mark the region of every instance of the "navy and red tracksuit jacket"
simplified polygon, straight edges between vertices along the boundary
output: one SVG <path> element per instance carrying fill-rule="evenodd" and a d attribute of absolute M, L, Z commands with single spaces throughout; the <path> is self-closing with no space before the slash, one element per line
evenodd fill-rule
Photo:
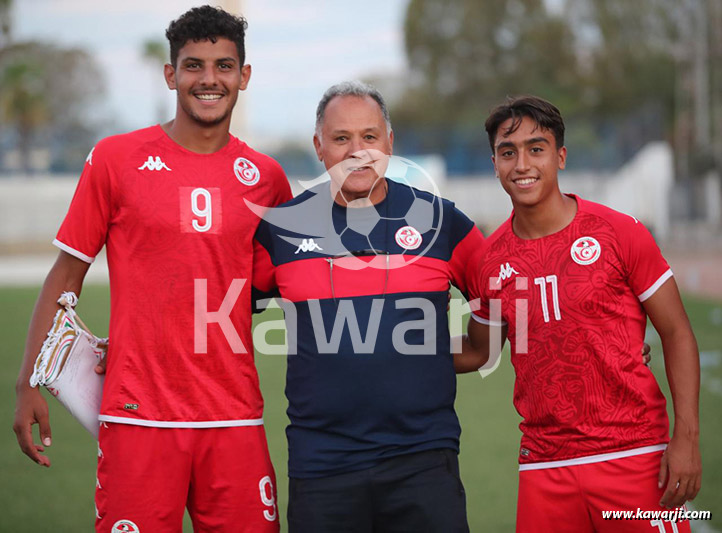
<path fill-rule="evenodd" d="M 267 212 L 256 233 L 253 286 L 257 294 L 278 291 L 283 299 L 289 343 L 286 389 L 288 412 L 289 476 L 301 478 L 321 477 L 369 468 L 384 459 L 403 454 L 441 448 L 459 449 L 460 426 L 454 408 L 456 381 L 450 344 L 447 310 L 449 282 L 465 294 L 473 276 L 477 275 L 483 237 L 472 221 L 447 200 L 388 179 L 388 192 L 384 200 L 369 208 L 347 208 L 333 202 L 326 182 Z"/>

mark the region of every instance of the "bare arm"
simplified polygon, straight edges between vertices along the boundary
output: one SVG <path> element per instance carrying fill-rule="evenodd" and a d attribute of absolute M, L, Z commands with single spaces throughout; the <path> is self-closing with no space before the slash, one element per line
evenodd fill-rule
<path fill-rule="evenodd" d="M 48 406 L 39 389 L 30 387 L 29 379 L 33 371 L 34 363 L 57 311 L 61 308 L 56 302 L 62 292 L 71 291 L 79 295 L 89 264 L 61 251 L 46 279 L 37 300 L 30 323 L 22 364 L 16 384 L 16 407 L 13 427 L 21 450 L 32 460 L 43 466 L 50 466 L 50 459 L 41 453 L 45 451 L 44 446 L 51 446 L 51 432 L 48 413 Z M 39 423 L 41 445 L 33 443 L 32 426 Z"/>
<path fill-rule="evenodd" d="M 461 353 L 454 353 L 454 366 L 456 373 L 466 373 L 479 370 L 490 358 L 494 359 L 498 356 L 506 338 L 507 328 L 492 327 L 481 323 L 470 317 L 467 328 L 467 334 L 460 336 L 461 346 Z M 494 338 L 493 336 L 498 336 L 499 341 L 494 348 L 495 353 L 491 353 L 492 349 L 490 340 Z M 459 338 L 455 338 L 453 344 L 457 345 Z"/>
<path fill-rule="evenodd" d="M 666 489 L 662 497 L 660 504 L 669 508 L 675 508 L 694 498 L 701 487 L 701 460 L 699 448 L 699 397 L 700 369 L 697 343 L 680 297 L 674 278 L 669 278 L 643 305 L 662 341 L 665 367 L 672 397 L 675 419 L 672 437 L 662 460 L 659 479 L 660 489 L 666 482 Z"/>

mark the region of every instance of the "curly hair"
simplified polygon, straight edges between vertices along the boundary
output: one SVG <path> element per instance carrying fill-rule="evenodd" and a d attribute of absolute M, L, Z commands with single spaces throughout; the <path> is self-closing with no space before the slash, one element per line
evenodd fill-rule
<path fill-rule="evenodd" d="M 199 7 L 192 8 L 175 20 L 171 22 L 166 31 L 166 36 L 170 44 L 170 56 L 171 64 L 176 67 L 179 50 L 190 40 L 195 42 L 209 40 L 214 43 L 220 38 L 226 38 L 235 43 L 237 48 L 240 64 L 243 65 L 245 61 L 245 48 L 244 41 L 247 22 L 245 18 L 235 16 L 219 8 L 207 5 Z"/>
<path fill-rule="evenodd" d="M 485 128 L 488 135 L 492 153 L 494 153 L 496 137 L 500 125 L 508 119 L 512 119 L 512 123 L 503 135 L 509 135 L 518 129 L 524 117 L 530 117 L 539 127 L 550 131 L 555 138 L 557 148 L 564 146 L 564 139 L 565 127 L 563 119 L 557 107 L 545 100 L 535 96 L 525 95 L 514 97 L 507 97 L 506 101 L 492 109 L 485 123 Z"/>

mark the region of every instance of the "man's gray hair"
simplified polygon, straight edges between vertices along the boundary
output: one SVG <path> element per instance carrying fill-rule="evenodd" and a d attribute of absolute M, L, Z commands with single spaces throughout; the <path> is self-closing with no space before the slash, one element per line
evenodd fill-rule
<path fill-rule="evenodd" d="M 325 91 L 318 105 L 316 113 L 316 134 L 320 135 L 321 128 L 323 123 L 325 111 L 328 104 L 333 98 L 340 96 L 347 96 L 370 97 L 377 102 L 379 106 L 386 125 L 388 134 L 392 131 L 389 113 L 385 102 L 379 91 L 374 87 L 368 84 L 355 80 L 351 81 L 345 81 L 334 85 Z"/>

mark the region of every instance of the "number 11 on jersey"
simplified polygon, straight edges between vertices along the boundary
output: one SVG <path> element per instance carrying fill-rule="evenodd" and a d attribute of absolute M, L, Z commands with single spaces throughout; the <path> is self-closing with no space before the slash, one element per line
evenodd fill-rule
<path fill-rule="evenodd" d="M 551 286 L 551 290 L 554 314 L 554 318 L 558 321 L 561 320 L 561 316 L 559 304 L 558 289 L 558 279 L 556 275 L 549 275 L 545 277 L 538 277 L 534 279 L 534 283 L 540 288 L 541 304 L 545 323 L 550 322 L 550 317 L 547 290 L 547 283 Z"/>

